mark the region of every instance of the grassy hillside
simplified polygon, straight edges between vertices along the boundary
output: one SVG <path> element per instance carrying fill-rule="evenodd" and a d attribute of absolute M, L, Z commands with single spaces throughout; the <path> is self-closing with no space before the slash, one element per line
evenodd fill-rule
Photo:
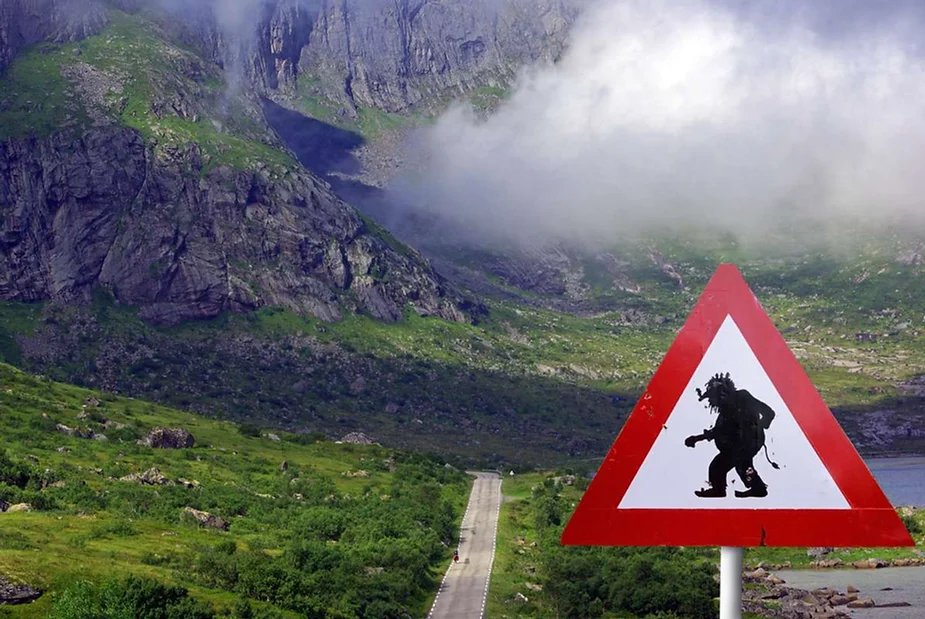
<path fill-rule="evenodd" d="M 470 485 L 467 476 L 436 461 L 379 447 L 336 443 L 298 435 L 263 436 L 252 427 L 208 420 L 146 402 L 86 390 L 27 375 L 0 364 L 0 498 L 10 504 L 29 503 L 33 511 L 0 513 L 0 575 L 46 591 L 36 603 L 0 609 L 2 617 L 39 617 L 64 612 L 63 608 L 107 581 L 137 574 L 188 589 L 193 599 L 212 609 L 242 612 L 244 600 L 268 616 L 369 617 L 420 616 L 427 607 L 457 538 L 457 525 Z M 157 449 L 136 444 L 153 427 L 184 428 L 193 434 L 196 445 L 187 449 Z M 183 511 L 188 506 L 225 519 L 227 530 L 204 527 Z M 146 484 L 119 479 L 155 468 L 167 483 Z M 69 436 L 56 425 L 105 435 L 106 440 Z"/>
<path fill-rule="evenodd" d="M 401 323 L 385 324 L 358 314 L 332 324 L 271 308 L 165 329 L 144 324 L 131 307 L 118 306 L 102 290 L 91 307 L 8 303 L 0 306 L 0 352 L 6 361 L 62 381 L 131 394 L 200 413 L 294 430 L 319 431 L 334 437 L 359 429 L 395 446 L 436 451 L 471 463 L 533 465 L 602 458 L 719 261 L 734 260 L 859 450 L 865 453 L 920 452 L 925 443 L 921 378 L 925 373 L 925 272 L 922 265 L 904 257 L 917 246 L 902 239 L 856 246 L 857 255 L 844 258 L 831 251 L 772 257 L 727 245 L 720 248 L 663 240 L 658 258 L 625 249 L 627 260 L 620 271 L 584 272 L 587 285 L 618 277 L 636 287 L 633 291 L 598 284 L 609 299 L 600 310 L 576 315 L 511 300 L 488 299 L 489 314 L 476 325 L 450 323 L 409 313 Z"/>

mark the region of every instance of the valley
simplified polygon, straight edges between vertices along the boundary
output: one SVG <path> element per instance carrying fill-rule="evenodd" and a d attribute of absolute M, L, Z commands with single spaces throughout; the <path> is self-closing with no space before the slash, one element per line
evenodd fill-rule
<path fill-rule="evenodd" d="M 688 77 L 638 67 L 618 77 L 600 68 L 588 48 L 605 57 L 613 35 L 595 40 L 591 0 L 233 0 L 187 5 L 166 0 L 3 0 L 0 10 L 0 599 L 16 594 L 30 602 L 0 606 L 0 617 L 68 619 L 211 619 L 475 617 L 713 617 L 718 553 L 714 548 L 565 548 L 558 543 L 561 529 L 719 263 L 734 262 L 851 440 L 864 458 L 922 455 L 925 445 L 925 231 L 904 184 L 867 210 L 832 209 L 825 191 L 848 197 L 865 182 L 883 182 L 868 153 L 894 163 L 868 136 L 891 135 L 887 127 L 843 139 L 857 159 L 820 147 L 817 162 L 780 196 L 749 176 L 790 160 L 738 160 L 734 123 L 712 152 L 735 173 L 704 174 L 704 151 L 682 149 L 715 139 L 713 133 L 686 133 L 685 121 L 702 129 L 728 110 L 675 87 Z M 925 513 L 899 510 L 919 546 L 912 549 L 821 549 L 845 561 L 921 559 Z M 748 565 L 808 567 L 814 559 L 803 549 L 749 549 Z M 618 95 L 617 84 L 666 96 L 649 117 Z M 751 136 L 795 157 L 808 123 L 780 144 L 757 130 Z M 686 182 L 717 199 L 687 213 Z M 781 603 L 751 600 L 751 617 L 782 617 Z M 631 36 L 649 54 L 622 52 L 633 62 L 668 52 Z M 746 585 L 755 596 L 780 592 L 764 577 Z M 638 188 L 652 168 L 673 181 Z M 629 2 L 624 22 L 638 25 L 640 7 Z M 741 103 L 735 88 L 717 95 Z M 640 151 L 609 151 L 625 141 Z M 825 155 L 846 168 L 826 168 Z"/>

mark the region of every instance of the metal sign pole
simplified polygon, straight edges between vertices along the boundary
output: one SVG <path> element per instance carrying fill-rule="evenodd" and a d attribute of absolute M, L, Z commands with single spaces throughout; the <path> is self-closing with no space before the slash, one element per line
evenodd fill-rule
<path fill-rule="evenodd" d="M 720 568 L 720 619 L 741 619 L 742 597 L 742 576 L 744 552 L 744 548 L 738 547 L 721 547 Z"/>

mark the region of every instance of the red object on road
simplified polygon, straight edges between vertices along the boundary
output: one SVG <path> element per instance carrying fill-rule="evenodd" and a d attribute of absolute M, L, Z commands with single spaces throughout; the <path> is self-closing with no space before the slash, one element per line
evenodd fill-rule
<path fill-rule="evenodd" d="M 561 542 L 566 545 L 626 546 L 836 546 L 840 547 L 913 546 L 914 542 L 894 509 L 735 265 L 722 263 L 712 277 L 603 462 L 563 533 Z M 745 402 L 756 402 L 748 406 L 774 409 L 756 444 L 765 452 L 740 447 L 748 413 Z M 699 387 L 729 380 L 730 393 L 748 393 L 705 403 Z M 709 488 L 696 490 L 709 477 Z"/>

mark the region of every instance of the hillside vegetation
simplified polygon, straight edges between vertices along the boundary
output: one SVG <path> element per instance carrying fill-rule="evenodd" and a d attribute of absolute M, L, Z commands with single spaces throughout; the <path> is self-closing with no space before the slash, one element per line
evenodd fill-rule
<path fill-rule="evenodd" d="M 505 498 L 500 516 L 496 557 L 488 599 L 487 616 L 491 619 L 504 619 L 517 617 L 608 618 L 654 617 L 715 618 L 718 610 L 715 604 L 720 589 L 713 577 L 718 574 L 719 552 L 717 548 L 670 548 L 563 547 L 559 542 L 562 532 L 588 484 L 582 469 L 569 469 L 556 472 L 534 472 L 505 479 L 503 487 Z M 848 567 L 852 561 L 910 559 L 920 561 L 925 545 L 925 510 L 919 509 L 910 514 L 906 506 L 898 510 L 917 543 L 915 548 L 856 548 L 814 549 L 830 551 L 829 557 Z M 752 568 L 763 562 L 769 566 L 789 564 L 797 568 L 809 567 L 818 557 L 803 548 L 765 548 L 747 548 L 745 563 Z M 766 609 L 775 609 L 776 600 L 770 598 L 764 602 Z M 754 589 L 762 585 L 747 583 L 745 589 Z"/>
<path fill-rule="evenodd" d="M 925 372 L 923 268 L 914 258 L 915 243 L 899 239 L 860 247 L 853 259 L 822 252 L 774 258 L 749 254 L 732 246 L 713 248 L 663 240 L 659 258 L 624 250 L 629 261 L 618 274 L 638 288 L 632 292 L 599 283 L 614 274 L 584 272 L 591 299 L 594 281 L 610 300 L 598 311 L 573 314 L 513 300 L 488 299 L 488 313 L 476 324 L 453 323 L 409 312 L 397 323 L 384 323 L 357 313 L 333 324 L 272 307 L 164 329 L 146 324 L 132 307 L 117 304 L 103 291 L 89 307 L 9 303 L 1 306 L 0 350 L 7 361 L 58 380 L 145 397 L 187 410 L 294 430 L 319 431 L 335 438 L 357 429 L 395 446 L 431 450 L 476 463 L 525 465 L 602 458 L 719 261 L 735 261 L 850 437 L 863 453 L 918 452 L 923 447 L 921 378 Z"/>
<path fill-rule="evenodd" d="M 0 500 L 6 506 L 20 506 L 0 515 L 0 575 L 13 582 L 27 584 L 45 592 L 35 603 L 1 608 L 4 617 L 134 617 L 131 604 L 176 602 L 170 617 L 207 617 L 217 613 L 240 617 L 393 617 L 422 616 L 458 536 L 457 525 L 471 485 L 466 475 L 437 461 L 372 445 L 338 444 L 307 435 L 263 435 L 252 426 L 212 421 L 145 402 L 81 389 L 24 374 L 0 364 Z M 189 430 L 196 442 L 192 447 L 172 449 L 150 447 L 136 443 L 157 426 Z"/>

